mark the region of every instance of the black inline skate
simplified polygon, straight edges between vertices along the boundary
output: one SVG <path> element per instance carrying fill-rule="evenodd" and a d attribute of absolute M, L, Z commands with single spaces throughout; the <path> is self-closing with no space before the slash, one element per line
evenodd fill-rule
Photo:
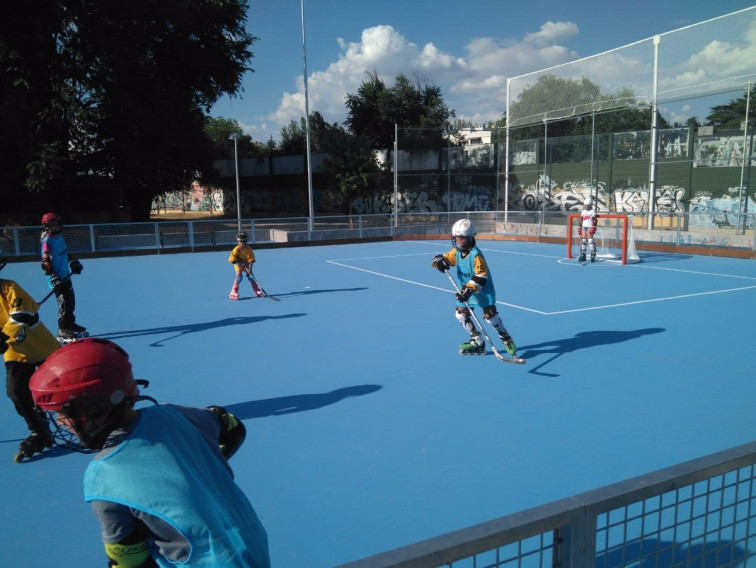
<path fill-rule="evenodd" d="M 17 463 L 21 463 L 24 459 L 32 457 L 38 453 L 42 453 L 45 448 L 49 448 L 53 446 L 53 439 L 48 430 L 47 432 L 33 432 L 24 440 L 19 445 L 19 450 L 13 460 Z"/>

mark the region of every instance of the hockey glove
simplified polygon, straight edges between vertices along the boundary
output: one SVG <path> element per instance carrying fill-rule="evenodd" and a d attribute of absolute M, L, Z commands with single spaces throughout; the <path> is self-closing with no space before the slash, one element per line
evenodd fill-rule
<path fill-rule="evenodd" d="M 7 340 L 10 339 L 9 336 L 4 333 L 0 331 L 0 354 L 4 354 L 7 350 L 8 349 Z"/>
<path fill-rule="evenodd" d="M 596 232 L 596 227 L 591 227 L 589 230 L 589 235 L 593 237 Z"/>
<path fill-rule="evenodd" d="M 81 263 L 81 262 L 76 259 L 73 259 L 69 261 L 69 267 L 72 273 L 77 275 L 82 273 L 83 267 Z"/>
<path fill-rule="evenodd" d="M 469 287 L 466 287 L 456 294 L 457 300 L 465 304 L 473 294 L 473 289 Z"/>
<path fill-rule="evenodd" d="M 433 258 L 431 265 L 434 269 L 435 268 L 441 272 L 446 272 L 450 267 L 448 260 L 442 255 L 438 255 Z"/>
<path fill-rule="evenodd" d="M 582 227 L 580 226 L 578 226 L 577 231 L 578 236 L 582 236 Z"/>
<path fill-rule="evenodd" d="M 48 275 L 53 273 L 52 263 L 50 258 L 44 258 L 41 263 L 41 266 L 44 272 L 44 273 Z"/>

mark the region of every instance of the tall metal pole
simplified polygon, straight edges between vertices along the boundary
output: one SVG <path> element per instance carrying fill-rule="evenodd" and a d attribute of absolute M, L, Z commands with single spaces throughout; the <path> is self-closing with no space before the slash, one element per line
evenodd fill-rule
<path fill-rule="evenodd" d="M 654 229 L 654 220 L 656 207 L 657 161 L 657 156 L 658 122 L 657 118 L 658 110 L 658 73 L 659 51 L 660 36 L 656 35 L 653 40 L 654 44 L 653 98 L 651 109 L 652 113 L 651 136 L 650 161 L 649 170 L 649 200 L 648 209 L 649 213 L 648 222 L 648 230 Z"/>
<path fill-rule="evenodd" d="M 304 0 L 300 0 L 301 14 L 302 37 L 303 55 L 304 83 L 305 105 L 306 143 L 307 169 L 308 191 L 309 210 L 308 223 L 308 231 L 312 232 L 313 228 L 314 214 L 311 157 L 311 144 L 309 110 L 308 81 L 308 76 L 306 54 L 306 42 L 305 23 Z"/>
<path fill-rule="evenodd" d="M 241 136 L 237 133 L 233 133 L 228 136 L 234 141 L 235 170 L 236 180 L 236 202 L 238 225 L 238 231 L 241 231 L 241 214 L 240 191 L 239 163 L 238 156 L 238 141 Z"/>
<path fill-rule="evenodd" d="M 745 234 L 747 226 L 747 214 L 748 198 L 749 192 L 745 191 L 745 201 L 743 195 L 745 187 L 744 180 L 745 182 L 746 161 L 748 161 L 750 174 L 750 157 L 751 153 L 749 148 L 748 139 L 750 128 L 750 98 L 752 84 L 750 80 L 747 85 L 746 96 L 745 123 L 744 128 L 742 159 L 739 192 L 738 217 L 738 234 Z M 742 233 L 741 232 L 740 219 L 743 218 Z"/>

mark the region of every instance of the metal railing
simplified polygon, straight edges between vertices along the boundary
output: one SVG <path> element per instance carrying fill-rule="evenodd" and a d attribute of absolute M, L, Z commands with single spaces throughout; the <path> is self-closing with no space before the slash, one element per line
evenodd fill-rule
<path fill-rule="evenodd" d="M 250 244 L 265 245 L 335 241 L 353 241 L 411 236 L 447 237 L 454 222 L 460 218 L 469 218 L 474 222 L 480 238 L 495 236 L 517 239 L 566 239 L 567 212 L 546 210 L 519 212 L 488 211 L 484 212 L 418 213 L 356 215 L 316 217 L 310 229 L 307 217 L 259 219 L 242 219 L 242 229 L 249 233 Z M 186 221 L 181 220 L 128 223 L 65 225 L 64 234 L 69 253 L 94 255 L 133 251 L 156 252 L 206 250 L 213 247 L 227 247 L 236 243 L 237 221 L 229 219 Z M 726 212 L 708 211 L 701 213 L 655 215 L 654 230 L 645 229 L 649 226 L 646 216 L 634 216 L 634 239 L 639 250 L 646 244 L 677 246 L 704 246 L 710 249 L 754 251 L 756 247 L 754 236 L 755 214 L 750 214 L 740 224 L 725 225 L 717 219 L 727 218 Z M 0 241 L 0 255 L 39 258 L 41 227 L 7 227 Z M 717 254 L 708 249 L 707 254 Z"/>
<path fill-rule="evenodd" d="M 563 568 L 664 567 L 743 567 L 756 564 L 756 441 L 744 445 L 518 513 L 343 565 L 337 568 L 493 568 L 516 567 Z"/>

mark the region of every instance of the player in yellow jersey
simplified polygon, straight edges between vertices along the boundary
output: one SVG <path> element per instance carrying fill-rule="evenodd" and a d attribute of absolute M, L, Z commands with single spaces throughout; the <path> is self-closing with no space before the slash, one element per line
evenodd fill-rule
<path fill-rule="evenodd" d="M 35 407 L 29 388 L 30 378 L 38 366 L 59 347 L 58 341 L 39 319 L 37 302 L 16 281 L 0 278 L 0 350 L 3 354 L 6 371 L 6 392 L 17 412 L 26 422 L 30 435 L 20 443 L 16 461 L 22 461 L 24 457 L 29 457 L 52 445 L 52 439 L 45 414 Z M 0 258 L 0 270 L 6 266 L 6 260 Z"/>
<path fill-rule="evenodd" d="M 244 274 L 249 281 L 256 296 L 262 297 L 263 293 L 258 286 L 251 274 L 252 266 L 255 261 L 255 256 L 251 247 L 247 244 L 248 236 L 246 232 L 240 231 L 237 235 L 237 244 L 232 251 L 228 261 L 234 265 L 235 273 L 235 279 L 228 299 L 239 300 L 239 285 L 242 279 Z"/>

